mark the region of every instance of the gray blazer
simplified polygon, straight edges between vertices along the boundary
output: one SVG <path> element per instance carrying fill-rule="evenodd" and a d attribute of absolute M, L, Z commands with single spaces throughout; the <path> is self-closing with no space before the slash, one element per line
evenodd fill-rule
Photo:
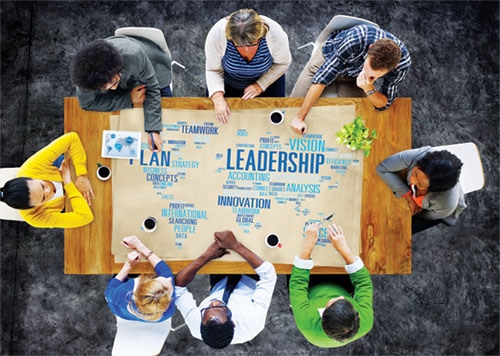
<path fill-rule="evenodd" d="M 162 131 L 161 104 L 160 89 L 170 85 L 171 79 L 171 55 L 165 53 L 155 44 L 147 39 L 124 36 L 114 36 L 104 39 L 115 47 L 122 56 L 124 65 L 121 73 L 121 82 L 116 90 L 100 91 L 84 91 L 77 87 L 75 91 L 82 109 L 94 111 L 115 111 L 132 107 L 130 96 L 130 91 L 135 87 L 142 84 L 146 84 L 146 97 L 143 104 L 144 112 L 144 131 Z"/>
<path fill-rule="evenodd" d="M 410 184 L 411 169 L 416 166 L 417 162 L 429 152 L 435 149 L 429 146 L 425 146 L 420 148 L 403 151 L 390 156 L 379 164 L 376 169 L 377 173 L 392 190 L 396 197 L 400 198 L 410 190 L 409 186 Z M 455 225 L 459 215 L 466 207 L 463 191 L 459 182 L 451 189 L 444 192 L 430 192 L 425 195 L 422 204 L 422 211 L 415 215 L 425 219 L 432 220 L 443 219 L 443 222 L 449 225 Z M 406 182 L 402 179 L 398 172 L 407 168 Z"/>

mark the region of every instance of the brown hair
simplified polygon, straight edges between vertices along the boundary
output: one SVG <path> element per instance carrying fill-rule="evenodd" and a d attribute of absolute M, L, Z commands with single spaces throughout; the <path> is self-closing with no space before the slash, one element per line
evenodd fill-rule
<path fill-rule="evenodd" d="M 233 41 L 237 45 L 241 46 L 250 45 L 256 43 L 258 40 L 266 35 L 269 29 L 268 25 L 264 23 L 260 15 L 255 11 L 251 9 L 241 9 L 232 13 L 228 18 L 225 31 L 228 39 Z"/>
<path fill-rule="evenodd" d="M 384 70 L 384 69 L 389 71 L 393 69 L 398 65 L 401 58 L 401 50 L 395 41 L 387 38 L 383 38 L 376 41 L 370 46 L 367 53 L 370 58 L 370 65 L 373 70 Z"/>
<path fill-rule="evenodd" d="M 156 279 L 154 274 L 144 274 L 139 277 L 138 286 L 133 295 L 133 300 L 135 303 L 135 308 L 130 308 L 135 312 L 136 316 L 146 320 L 153 321 L 159 320 L 163 314 L 168 308 L 171 302 L 171 291 Z"/>

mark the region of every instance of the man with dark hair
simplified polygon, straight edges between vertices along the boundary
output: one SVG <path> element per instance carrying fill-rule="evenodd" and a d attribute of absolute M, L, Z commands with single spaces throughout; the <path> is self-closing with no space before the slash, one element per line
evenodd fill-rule
<path fill-rule="evenodd" d="M 114 111 L 133 107 L 134 104 L 143 104 L 144 112 L 144 130 L 149 133 L 148 138 L 149 147 L 153 151 L 160 151 L 162 147 L 161 130 L 162 132 L 161 101 L 161 96 L 172 96 L 170 88 L 171 76 L 171 57 L 169 53 L 165 53 L 153 42 L 141 37 L 119 36 L 113 36 L 103 40 L 99 39 L 85 45 L 76 54 L 72 60 L 70 68 L 70 76 L 73 83 L 77 86 L 76 93 L 81 107 L 86 110 L 99 111 Z"/>
<path fill-rule="evenodd" d="M 378 174 L 390 188 L 396 197 L 405 199 L 412 215 L 412 235 L 442 222 L 448 225 L 454 225 L 462 211 L 466 208 L 464 193 L 459 182 L 462 164 L 459 158 L 445 150 L 436 150 L 429 146 L 425 146 L 420 148 L 402 151 L 387 158 L 378 165 L 376 169 Z"/>
<path fill-rule="evenodd" d="M 331 85 L 336 88 L 338 97 L 368 97 L 376 110 L 386 110 L 397 96 L 398 88 L 410 69 L 411 61 L 409 53 L 404 43 L 390 33 L 372 25 L 359 25 L 348 29 L 333 32 L 322 45 L 315 49 L 311 57 L 299 77 L 291 93 L 291 97 L 305 97 L 303 103 L 291 124 L 292 129 L 299 134 L 304 134 L 307 130 L 305 119 L 308 113 L 317 100 L 323 93 L 326 87 Z M 384 77 L 379 90 L 375 87 L 375 80 Z"/>
<path fill-rule="evenodd" d="M 238 241 L 231 231 L 223 231 L 214 233 L 214 242 L 196 259 L 176 275 L 175 280 L 176 305 L 194 337 L 202 340 L 211 347 L 218 349 L 224 348 L 230 344 L 239 344 L 251 340 L 263 330 L 268 310 L 277 278 L 274 266 L 269 262 L 265 261 Z M 246 260 L 259 276 L 237 275 L 210 275 L 211 288 L 210 295 L 197 306 L 193 297 L 186 287 L 194 278 L 197 272 L 210 261 L 221 257 L 229 251 L 234 251 Z"/>
<path fill-rule="evenodd" d="M 360 258 L 353 255 L 346 241 L 341 227 L 334 224 L 328 227 L 328 237 L 334 247 L 346 261 L 345 269 L 349 275 L 349 280 L 337 275 L 315 275 L 311 276 L 310 271 L 314 265 L 310 257 L 318 237 L 319 223 L 306 225 L 306 235 L 301 253 L 295 257 L 294 264 L 289 282 L 289 290 L 292 309 L 296 324 L 299 330 L 309 342 L 316 346 L 326 348 L 340 347 L 360 338 L 370 331 L 374 321 L 372 304 L 373 296 L 373 288 L 370 275 Z"/>

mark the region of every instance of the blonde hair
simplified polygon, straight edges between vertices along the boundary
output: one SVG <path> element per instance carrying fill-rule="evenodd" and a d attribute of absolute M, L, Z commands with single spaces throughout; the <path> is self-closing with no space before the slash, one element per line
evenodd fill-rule
<path fill-rule="evenodd" d="M 156 321 L 160 319 L 163 314 L 168 308 L 171 302 L 171 294 L 169 289 L 156 279 L 154 274 L 144 274 L 139 277 L 138 285 L 130 302 L 134 301 L 135 307 L 131 304 L 131 309 L 134 313 L 134 314 L 142 319 L 150 321 Z"/>
<path fill-rule="evenodd" d="M 255 11 L 251 9 L 241 9 L 232 13 L 228 18 L 225 31 L 227 38 L 240 46 L 250 45 L 256 43 L 258 40 L 266 35 L 269 29 L 268 25 L 264 23 L 260 15 Z"/>

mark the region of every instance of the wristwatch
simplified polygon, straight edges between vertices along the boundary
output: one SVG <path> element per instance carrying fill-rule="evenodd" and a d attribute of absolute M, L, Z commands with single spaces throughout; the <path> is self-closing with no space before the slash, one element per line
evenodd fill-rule
<path fill-rule="evenodd" d="M 365 92 L 368 96 L 373 94 L 377 91 L 374 89 L 371 90 L 367 92 Z"/>

